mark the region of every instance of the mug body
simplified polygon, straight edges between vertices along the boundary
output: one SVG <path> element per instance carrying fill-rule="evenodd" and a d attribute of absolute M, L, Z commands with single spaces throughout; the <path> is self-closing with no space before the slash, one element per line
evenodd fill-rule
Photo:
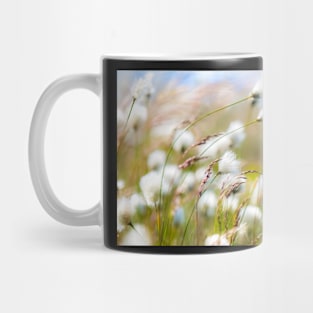
<path fill-rule="evenodd" d="M 130 58 L 104 57 L 102 61 L 103 173 L 103 185 L 102 198 L 104 242 L 110 248 L 127 251 L 161 253 L 202 253 L 235 251 L 260 245 L 262 238 L 262 184 L 263 180 L 262 161 L 262 58 L 256 54 L 215 54 L 195 57 L 165 58 Z"/>

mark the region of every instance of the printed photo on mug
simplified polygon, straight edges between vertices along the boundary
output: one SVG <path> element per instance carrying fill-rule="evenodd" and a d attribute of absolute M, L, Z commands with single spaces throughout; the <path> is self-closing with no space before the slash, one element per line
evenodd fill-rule
<path fill-rule="evenodd" d="M 261 70 L 214 71 L 179 70 L 119 70 L 117 75 L 117 211 L 116 232 L 118 245 L 187 246 L 215 246 L 258 245 L 262 239 L 262 76 Z"/>

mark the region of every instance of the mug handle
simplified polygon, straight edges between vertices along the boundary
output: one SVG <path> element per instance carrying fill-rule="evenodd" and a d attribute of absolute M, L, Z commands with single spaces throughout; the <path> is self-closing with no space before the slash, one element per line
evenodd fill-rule
<path fill-rule="evenodd" d="M 86 89 L 91 91 L 100 97 L 101 91 L 101 76 L 94 74 L 81 74 L 77 75 L 72 75 L 59 78 L 48 86 L 41 96 L 34 112 L 31 124 L 29 138 L 29 167 L 33 185 L 38 198 L 41 204 L 48 214 L 56 220 L 64 224 L 76 226 L 100 225 L 101 211 L 100 202 L 91 208 L 81 211 L 75 210 L 66 206 L 56 196 L 52 189 L 48 179 L 45 162 L 44 153 L 44 144 L 48 118 L 55 103 L 61 95 L 71 90 L 81 88 Z"/>

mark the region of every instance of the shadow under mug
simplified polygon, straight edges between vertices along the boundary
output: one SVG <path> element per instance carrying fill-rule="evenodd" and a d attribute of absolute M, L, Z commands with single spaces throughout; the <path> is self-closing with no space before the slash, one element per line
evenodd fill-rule
<path fill-rule="evenodd" d="M 99 225 L 103 229 L 104 243 L 107 247 L 125 251 L 159 253 L 203 253 L 236 251 L 260 245 L 262 238 L 263 193 L 262 156 L 262 58 L 256 54 L 238 53 L 219 53 L 194 56 L 176 57 L 103 57 L 101 61 L 102 74 L 80 74 L 63 77 L 52 83 L 42 94 L 37 104 L 31 124 L 29 142 L 29 164 L 33 185 L 40 203 L 49 215 L 61 223 L 78 226 Z M 44 152 L 45 133 L 48 119 L 53 106 L 60 96 L 69 91 L 78 88 L 87 89 L 99 96 L 102 108 L 102 186 L 100 203 L 87 210 L 79 211 L 68 207 L 59 200 L 50 186 L 45 165 Z"/>

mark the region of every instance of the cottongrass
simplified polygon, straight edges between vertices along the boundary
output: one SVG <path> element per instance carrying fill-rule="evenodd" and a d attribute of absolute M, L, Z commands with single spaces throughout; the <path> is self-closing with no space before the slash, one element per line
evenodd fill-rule
<path fill-rule="evenodd" d="M 241 166 L 240 162 L 236 157 L 235 153 L 234 152 L 229 150 L 225 152 L 218 164 L 218 168 L 219 172 L 224 174 L 227 173 L 239 173 L 240 171 L 240 166 Z"/>
<path fill-rule="evenodd" d="M 259 107 L 262 103 L 262 90 L 261 81 L 258 81 L 254 87 L 251 93 L 252 99 L 251 104 L 253 105 L 251 106 L 255 106 Z"/>
<path fill-rule="evenodd" d="M 164 164 L 166 157 L 166 153 L 162 150 L 154 150 L 156 151 L 151 152 L 149 156 L 148 155 L 147 163 L 148 167 L 153 170 L 158 169 L 160 169 Z"/>
<path fill-rule="evenodd" d="M 254 205 L 249 205 L 242 211 L 241 222 L 244 223 L 248 223 L 246 224 L 251 225 L 255 222 L 260 223 L 262 222 L 262 212 L 259 207 L 258 207 Z"/>
<path fill-rule="evenodd" d="M 160 174 L 163 174 L 164 181 L 168 183 L 168 184 L 172 186 L 176 186 L 180 181 L 181 177 L 181 173 L 182 173 L 178 166 L 173 164 L 167 164 L 164 168 L 164 170 L 160 171 Z"/>
<path fill-rule="evenodd" d="M 153 93 L 154 89 L 152 83 L 153 75 L 151 72 L 149 73 L 137 80 L 132 89 L 132 97 L 137 101 L 142 101 L 146 104 L 147 104 L 149 99 Z"/>
<path fill-rule="evenodd" d="M 229 246 L 230 244 L 229 240 L 227 239 L 225 235 L 214 234 L 209 236 L 205 239 L 204 245 L 209 246 Z"/>
<path fill-rule="evenodd" d="M 125 181 L 121 179 L 120 178 L 117 182 L 117 188 L 118 190 L 122 190 L 125 186 Z"/>
<path fill-rule="evenodd" d="M 221 196 L 229 197 L 232 193 L 237 193 L 243 190 L 245 184 L 247 179 L 246 176 L 239 174 L 240 175 L 235 175 L 232 173 L 228 173 L 220 176 L 219 180 L 219 184 L 221 192 Z"/>
<path fill-rule="evenodd" d="M 159 199 L 160 188 L 162 179 L 162 176 L 160 172 L 154 171 L 152 171 L 141 177 L 139 184 L 141 189 L 141 191 L 146 202 L 150 207 L 155 208 L 156 205 Z M 165 181 L 163 181 L 162 186 L 162 191 L 165 195 L 169 192 L 170 188 L 169 184 Z"/>
<path fill-rule="evenodd" d="M 132 210 L 137 212 L 142 215 L 143 214 L 146 212 L 146 203 L 144 199 L 140 194 L 136 193 L 135 193 L 131 195 L 130 200 L 130 206 Z"/>
<path fill-rule="evenodd" d="M 188 147 L 190 147 L 193 143 L 195 139 L 194 138 L 193 134 L 189 131 L 180 130 L 176 130 L 176 131 L 173 138 L 173 146 L 174 150 L 180 153 L 184 153 Z"/>
<path fill-rule="evenodd" d="M 235 148 L 240 146 L 245 139 L 246 138 L 246 134 L 244 129 L 244 125 L 241 121 L 237 120 L 231 122 L 226 132 L 230 134 L 229 137 L 232 143 L 232 147 Z"/>
<path fill-rule="evenodd" d="M 239 206 L 240 202 L 240 199 L 236 193 L 233 193 L 228 196 L 229 197 L 224 197 L 223 200 L 223 208 L 226 210 L 232 210 L 230 211 L 235 212 Z"/>
<path fill-rule="evenodd" d="M 126 197 L 119 197 L 117 201 L 117 227 L 119 232 L 121 232 L 124 228 L 130 224 L 133 216 L 135 212 L 134 208 L 130 205 L 130 199 Z"/>
<path fill-rule="evenodd" d="M 257 205 L 261 202 L 263 194 L 263 176 L 260 176 L 256 183 L 253 187 L 253 191 L 251 197 L 251 204 L 256 205 Z"/>
<path fill-rule="evenodd" d="M 208 217 L 212 217 L 214 216 L 217 204 L 217 197 L 214 191 L 210 190 L 207 190 L 207 191 L 203 193 L 198 202 L 198 208 L 201 212 L 205 213 Z"/>
<path fill-rule="evenodd" d="M 151 235 L 150 235 L 148 230 L 144 225 L 140 224 L 136 224 L 131 228 L 130 228 L 128 232 L 124 235 L 120 241 L 120 245 L 131 246 L 145 246 L 152 245 Z"/>
<path fill-rule="evenodd" d="M 232 103 L 215 108 L 208 112 L 194 117 L 185 116 L 178 108 L 176 119 L 181 113 L 181 121 L 155 135 L 153 130 L 167 123 L 153 116 L 151 109 L 156 106 L 162 111 L 161 94 L 154 94 L 152 76 L 145 76 L 133 86 L 129 108 L 124 110 L 118 109 L 117 116 L 119 145 L 118 146 L 118 160 L 128 160 L 119 164 L 118 180 L 117 221 L 118 244 L 125 245 L 202 245 L 207 246 L 252 245 L 260 243 L 262 238 L 262 165 L 257 155 L 249 150 L 258 138 L 249 129 L 263 121 L 261 104 L 262 92 L 259 86 L 255 86 L 250 95 Z M 254 120 L 241 120 L 237 115 L 233 118 L 231 108 L 247 103 L 254 115 L 251 105 L 259 108 L 259 116 Z M 225 128 L 219 126 L 221 121 Z M 169 115 L 169 121 L 174 119 Z M 170 100 L 175 104 L 175 99 Z"/>
<path fill-rule="evenodd" d="M 211 138 L 205 143 L 203 145 L 199 145 L 198 148 L 198 154 L 201 156 L 205 156 L 209 158 L 215 158 L 221 155 L 230 149 L 230 148 L 232 144 L 231 139 L 223 134 L 219 134 L 218 136 Z"/>
<path fill-rule="evenodd" d="M 135 131 L 138 131 L 142 125 L 146 122 L 148 115 L 148 111 L 146 107 L 140 104 L 135 104 L 133 108 L 130 116 L 128 120 L 128 126 Z"/>

